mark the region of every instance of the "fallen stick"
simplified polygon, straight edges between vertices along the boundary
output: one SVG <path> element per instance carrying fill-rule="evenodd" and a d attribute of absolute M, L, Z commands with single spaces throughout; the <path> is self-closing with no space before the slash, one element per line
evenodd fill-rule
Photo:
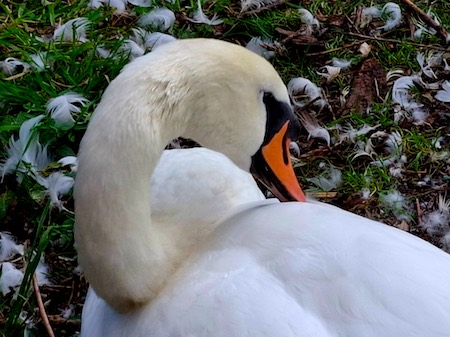
<path fill-rule="evenodd" d="M 43 302 L 41 294 L 39 288 L 36 275 L 35 273 L 33 276 L 33 286 L 36 297 L 39 310 L 41 318 L 42 318 L 43 322 L 49 336 L 51 337 L 55 337 L 54 333 L 50 324 Z"/>
<path fill-rule="evenodd" d="M 422 218 L 423 212 L 420 206 L 419 199 L 416 198 L 416 206 L 418 222 L 419 227 L 423 226 L 422 225 Z"/>
<path fill-rule="evenodd" d="M 448 48 L 440 46 L 427 44 L 425 44 L 409 41 L 411 40 L 404 40 L 385 38 L 360 34 L 349 32 L 345 32 L 342 34 L 347 34 L 353 36 L 359 37 L 363 39 L 369 40 L 380 41 L 396 43 L 406 43 L 410 45 L 418 46 L 419 47 L 430 48 L 438 50 L 446 51 L 449 49 Z"/>
<path fill-rule="evenodd" d="M 414 1 L 408 0 L 401 0 L 404 4 L 417 13 L 418 16 L 429 26 L 436 30 L 438 34 L 444 38 L 447 44 L 450 43 L 450 35 L 442 26 L 437 23 L 426 13 L 413 2 Z"/>

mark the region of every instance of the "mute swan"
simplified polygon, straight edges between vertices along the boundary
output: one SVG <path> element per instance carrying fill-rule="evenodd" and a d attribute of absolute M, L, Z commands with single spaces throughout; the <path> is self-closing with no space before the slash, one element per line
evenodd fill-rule
<path fill-rule="evenodd" d="M 298 125 L 292 114 L 286 88 L 270 64 L 245 49 L 224 42 L 198 39 L 170 43 L 128 65 L 109 86 L 93 116 L 80 147 L 79 168 L 75 188 L 76 225 L 75 230 L 80 262 L 92 287 L 102 298 L 98 307 L 90 308 L 92 315 L 83 328 L 82 337 L 239 336 L 317 336 L 321 337 L 410 336 L 448 336 L 450 329 L 450 256 L 424 241 L 409 234 L 325 204 L 313 202 L 278 203 L 268 200 L 241 209 L 225 219 L 203 240 L 187 251 L 179 251 L 179 242 L 172 241 L 171 231 L 156 227 L 150 220 L 149 167 L 153 170 L 165 144 L 176 136 L 187 136 L 210 148 L 221 151 L 243 169 L 253 167 L 276 195 L 289 200 L 305 200 L 290 166 L 288 144 L 298 131 Z M 177 226 L 177 236 L 183 238 L 186 234 L 182 226 Z"/>
<path fill-rule="evenodd" d="M 78 248 L 78 258 L 88 280 L 97 293 L 117 310 L 124 312 L 152 301 L 172 278 L 176 269 L 192 252 L 180 251 L 176 243 L 172 243 L 172 233 L 163 229 L 155 230 L 151 223 L 149 186 L 151 174 L 166 144 L 171 140 L 179 136 L 193 139 L 206 147 L 223 153 L 242 169 L 249 170 L 251 165 L 266 177 L 265 181 L 276 195 L 293 200 L 305 200 L 291 166 L 289 151 L 290 138 L 298 132 L 299 124 L 290 106 L 287 90 L 274 68 L 265 60 L 238 46 L 217 40 L 195 39 L 169 43 L 127 65 L 118 77 L 109 85 L 93 115 L 80 145 L 78 170 L 74 188 L 75 210 L 75 237 Z"/>

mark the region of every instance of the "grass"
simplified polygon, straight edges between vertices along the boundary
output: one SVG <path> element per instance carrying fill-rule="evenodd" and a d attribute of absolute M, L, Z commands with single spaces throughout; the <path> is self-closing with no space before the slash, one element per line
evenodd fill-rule
<path fill-rule="evenodd" d="M 303 6 L 320 17 L 322 29 L 315 44 L 285 43 L 272 62 L 286 83 L 293 77 L 303 76 L 320 85 L 326 94 L 331 108 L 317 113 L 317 117 L 336 140 L 339 136 L 338 125 L 350 125 L 356 128 L 366 125 L 378 126 L 376 130 L 391 133 L 397 131 L 402 135 L 402 150 L 407 159 L 402 177 L 394 177 L 386 167 L 370 164 L 375 159 L 366 156 L 355 158 L 356 144 L 334 141 L 329 149 L 319 140 L 309 139 L 305 130 L 300 140 L 301 157 L 296 169 L 300 179 L 307 190 L 316 191 L 318 187 L 305 180 L 324 173 L 323 162 L 342 171 L 342 182 L 333 190 L 337 195 L 328 201 L 354 212 L 398 226 L 399 220 L 380 203 L 380 197 L 393 189 L 401 191 L 411 204 L 418 200 L 426 212 L 433 206 L 439 194 L 445 194 L 450 177 L 448 152 L 449 123 L 448 104 L 437 103 L 428 90 L 416 89 L 413 93 L 431 113 L 425 124 L 416 125 L 407 120 L 395 123 L 390 93 L 392 85 L 387 85 L 385 94 L 375 98 L 368 113 L 359 113 L 354 106 L 343 112 L 339 98 L 350 87 L 365 59 L 357 52 L 361 43 L 366 42 L 372 46 L 371 57 L 375 58 L 385 71 L 401 68 L 408 74 L 420 70 L 416 58 L 417 52 L 444 46 L 438 36 L 427 36 L 418 41 L 411 40 L 408 25 L 404 23 L 393 31 L 384 33 L 375 41 L 371 35 L 374 25 L 363 28 L 354 26 L 355 12 L 359 6 L 371 6 L 371 1 L 307 1 L 300 5 L 289 2 L 258 14 L 239 17 L 240 5 L 237 1 L 220 0 L 202 5 L 208 17 L 216 12 L 225 22 L 217 27 L 190 23 L 185 17 L 191 17 L 197 5 L 195 1 L 177 1 L 172 3 L 158 1 L 153 6 L 166 6 L 176 13 L 178 22 L 167 32 L 178 38 L 206 37 L 223 39 L 244 45 L 254 35 L 281 41 L 287 37 L 276 30 L 297 31 L 301 25 L 297 9 Z M 89 118 L 107 85 L 129 61 L 127 56 L 103 59 L 96 54 L 96 46 L 117 51 L 136 25 L 138 15 L 148 12 L 153 8 L 135 8 L 136 15 L 116 14 L 110 8 L 89 9 L 86 1 L 57 1 L 51 2 L 31 1 L 27 2 L 7 1 L 0 4 L 0 61 L 12 56 L 29 63 L 33 54 L 45 52 L 49 67 L 43 71 L 21 71 L 17 77 L 0 73 L 0 152 L 8 146 L 11 136 L 17 137 L 20 126 L 31 117 L 43 114 L 47 116 L 34 128 L 42 145 L 47 143 L 52 162 L 40 172 L 45 177 L 56 171 L 71 177 L 76 174 L 56 163 L 61 157 L 77 154 L 79 142 L 86 128 Z M 77 272 L 76 252 L 73 246 L 73 201 L 70 196 L 63 197 L 65 209 L 61 211 L 51 205 L 44 188 L 28 174 L 17 173 L 4 176 L 0 189 L 0 232 L 10 232 L 21 242 L 26 243 L 26 254 L 14 262 L 25 271 L 24 280 L 15 298 L 11 294 L 0 297 L 0 336 L 22 336 L 25 330 L 37 337 L 47 335 L 38 311 L 31 278 L 42 255 L 49 265 L 51 285 L 40 287 L 51 323 L 57 336 L 74 336 L 79 329 L 80 315 L 87 285 L 82 275 Z M 48 100 L 70 91 L 75 91 L 90 100 L 75 116 L 76 124 L 71 127 L 63 127 L 50 118 L 46 110 Z M 51 35 L 57 25 L 82 16 L 91 21 L 87 42 L 59 41 L 41 43 L 36 37 Z M 352 68 L 343 71 L 334 82 L 327 84 L 317 72 L 334 57 L 354 59 Z M 445 28 L 450 29 L 450 5 L 443 0 L 432 4 L 433 11 L 438 14 Z M 418 224 L 421 220 L 411 211 L 410 231 L 425 237 Z M 389 158 L 382 145 L 377 151 L 376 158 Z M 372 136 L 373 132 L 356 137 L 358 141 L 366 143 Z M 369 197 L 363 200 L 360 193 L 364 188 L 370 191 Z M 61 318 L 61 312 L 70 307 L 72 312 L 65 318 Z M 441 149 L 436 147 L 436 140 L 444 136 Z M 427 10 L 427 2 L 417 1 L 418 5 Z M 417 185 L 428 176 L 431 183 Z M 441 73 L 438 78 L 442 79 L 449 74 Z M 2 152 L 1 158 L 7 158 L 6 152 Z"/>

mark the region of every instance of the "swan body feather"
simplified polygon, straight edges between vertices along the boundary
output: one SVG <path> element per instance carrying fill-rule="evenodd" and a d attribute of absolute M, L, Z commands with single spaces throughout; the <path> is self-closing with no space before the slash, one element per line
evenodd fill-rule
<path fill-rule="evenodd" d="M 225 216 L 238 206 L 265 198 L 252 176 L 235 165 L 223 154 L 204 148 L 193 148 L 191 149 L 176 149 L 164 151 L 154 171 L 151 181 L 151 192 L 153 197 L 151 203 L 153 224 L 158 227 L 171 232 L 173 248 L 177 247 L 181 254 L 191 251 L 210 234 Z"/>
<path fill-rule="evenodd" d="M 172 281 L 152 304 L 124 315 L 116 312 L 102 300 L 92 301 L 96 294 L 91 291 L 86 303 L 94 302 L 95 308 L 89 308 L 95 315 L 83 318 L 83 325 L 92 333 L 81 336 L 134 336 L 138 337 L 189 336 L 297 336 L 329 337 L 334 336 L 447 336 L 450 328 L 449 315 L 450 292 L 448 285 L 450 278 L 450 256 L 428 243 L 405 232 L 322 203 L 274 203 L 267 200 L 252 208 L 236 214 L 218 226 L 205 244 L 175 275 Z"/>

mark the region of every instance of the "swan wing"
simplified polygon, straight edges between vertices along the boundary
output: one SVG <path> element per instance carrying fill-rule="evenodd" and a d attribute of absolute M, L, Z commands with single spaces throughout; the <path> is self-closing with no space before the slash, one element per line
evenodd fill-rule
<path fill-rule="evenodd" d="M 95 307 L 100 316 L 88 318 L 83 322 L 99 332 L 90 336 L 264 336 L 393 336 L 448 336 L 450 325 L 448 318 L 450 310 L 450 256 L 424 241 L 409 234 L 328 205 L 317 203 L 268 203 L 264 206 L 254 207 L 232 216 L 218 227 L 208 242 L 177 272 L 153 304 L 124 315 L 117 314 L 101 300 L 92 301 L 88 298 L 86 305 Z"/>
<path fill-rule="evenodd" d="M 164 151 L 152 176 L 151 185 L 152 199 L 151 203 L 152 213 L 152 222 L 170 224 L 174 226 L 191 226 L 198 229 L 200 222 L 211 229 L 211 224 L 218 221 L 227 213 L 239 205 L 249 202 L 266 199 L 265 198 L 252 176 L 235 165 L 227 157 L 220 153 L 204 148 L 193 148 L 189 149 L 176 149 Z"/>

